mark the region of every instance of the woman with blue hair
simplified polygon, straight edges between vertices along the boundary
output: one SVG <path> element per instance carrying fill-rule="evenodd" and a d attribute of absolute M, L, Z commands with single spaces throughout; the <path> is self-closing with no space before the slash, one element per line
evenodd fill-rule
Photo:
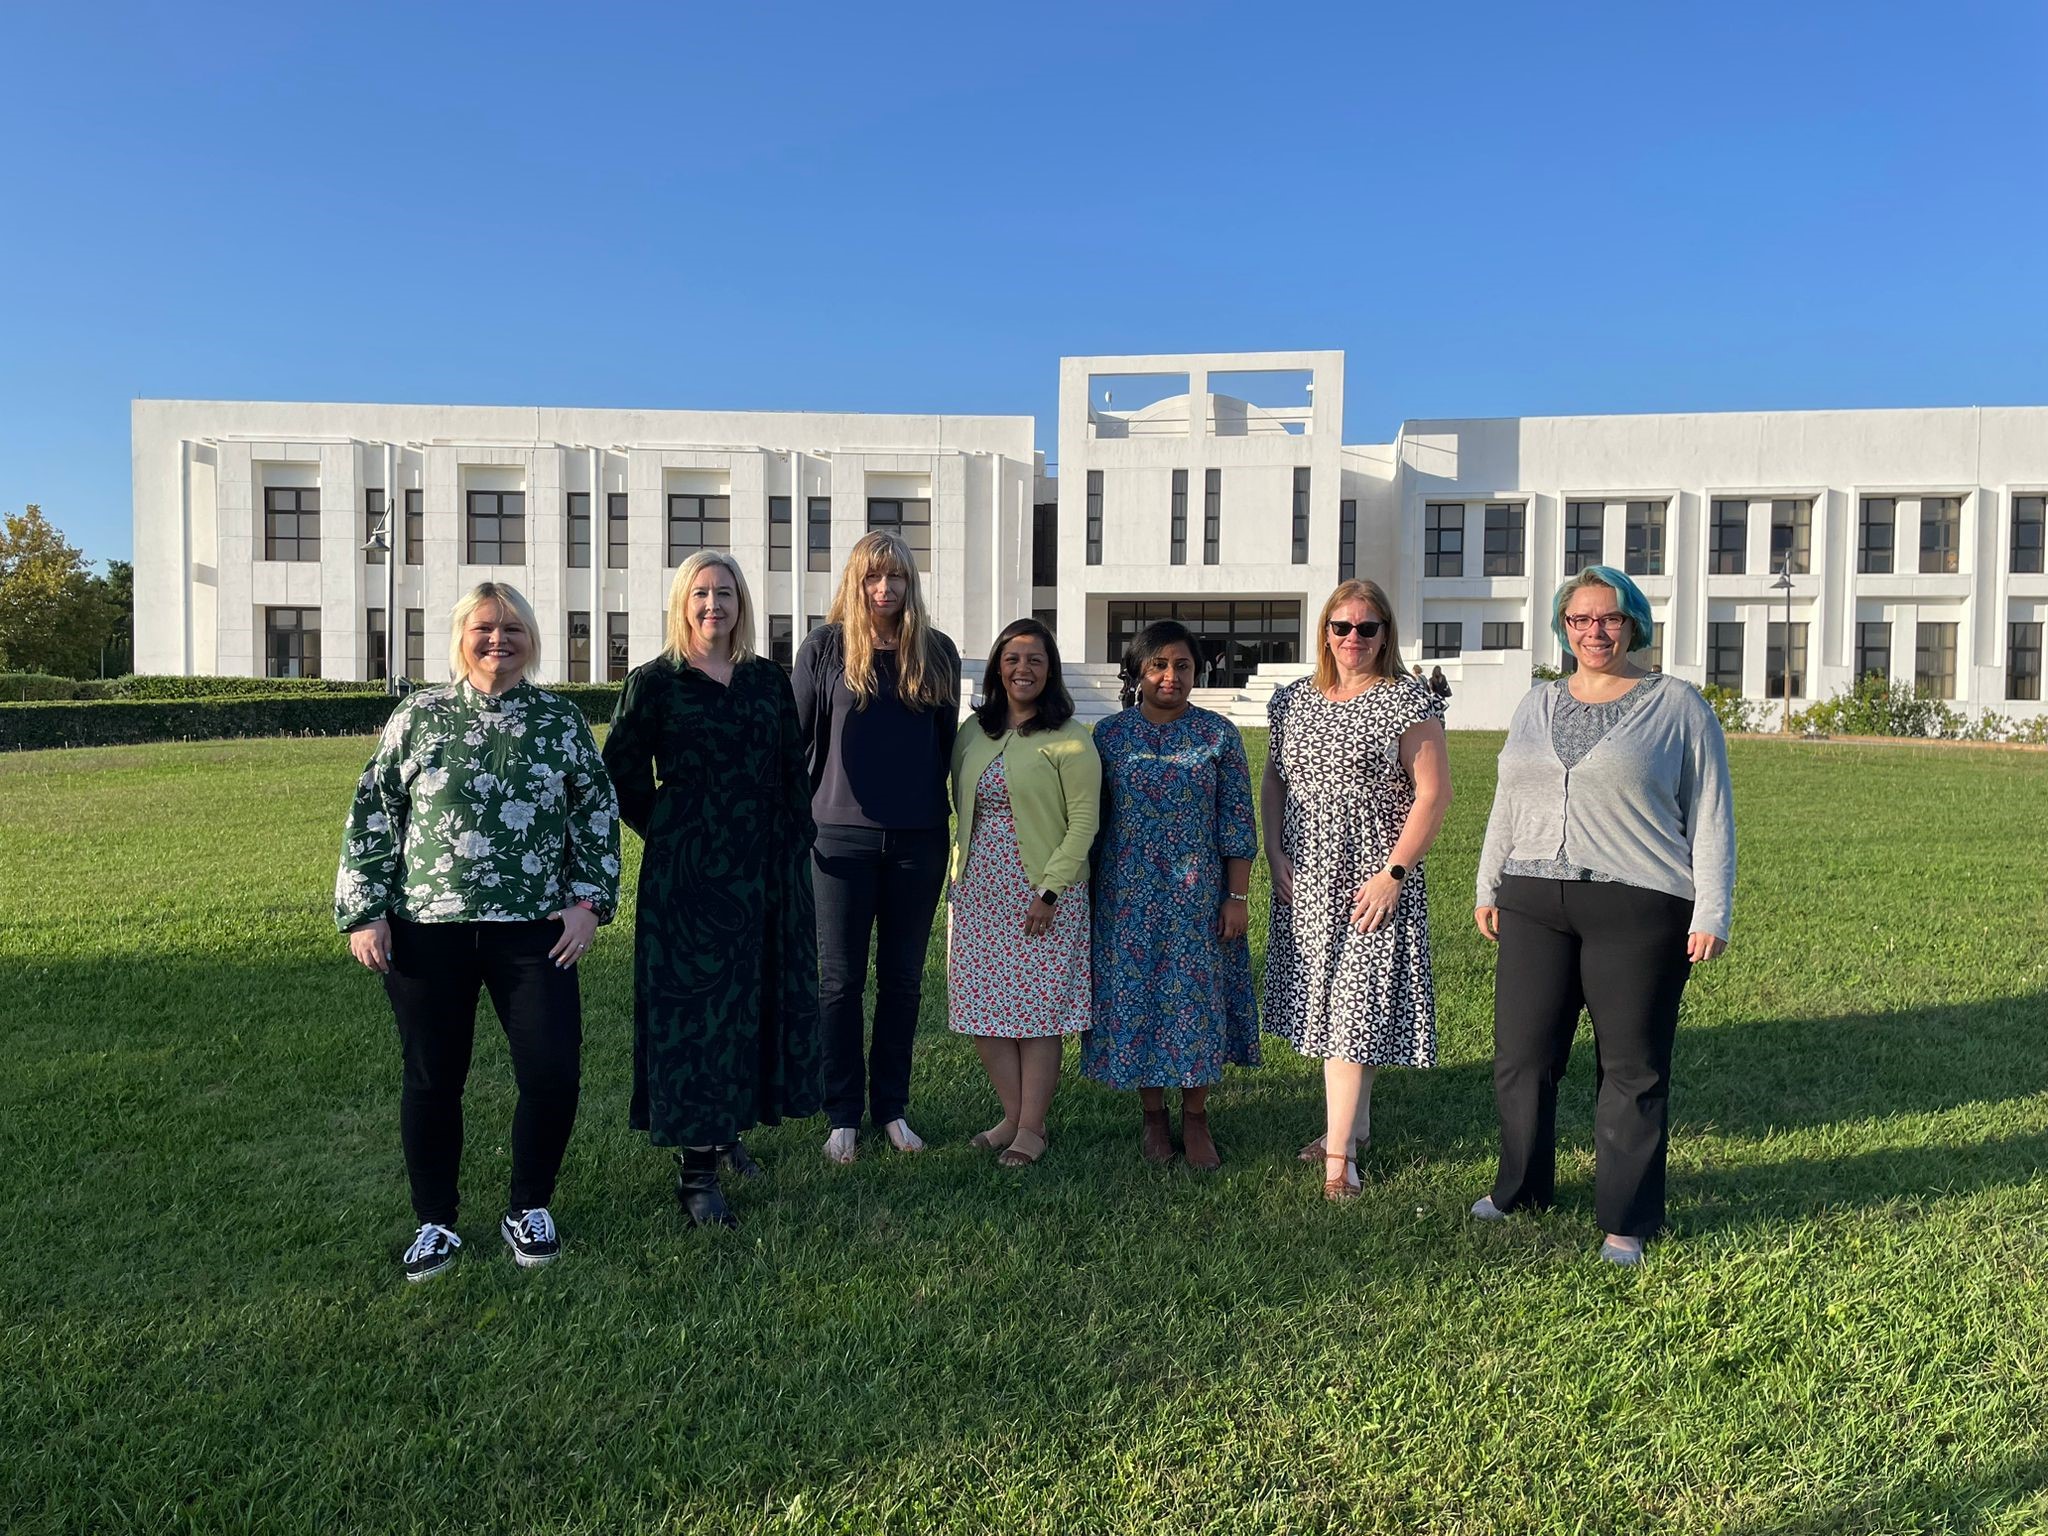
<path fill-rule="evenodd" d="M 1721 955 L 1728 941 L 1735 866 L 1734 828 L 1725 743 L 1716 715 L 1695 687 L 1640 666 L 1630 655 L 1650 645 L 1654 628 L 1645 596 L 1623 572 L 1596 564 L 1568 579 L 1553 596 L 1551 628 L 1578 663 L 1571 675 L 1533 689 L 1516 711 L 1499 762 L 1497 787 L 1478 870 L 1475 919 L 1483 936 L 1497 944 L 1494 1083 L 1500 1122 L 1500 1163 L 1494 1187 L 1471 1208 L 1474 1217 L 1494 1221 L 1521 1207 L 1546 1208 L 1554 1196 L 1557 1093 L 1582 1008 L 1591 1016 L 1597 1049 L 1596 1200 L 1606 1261 L 1632 1266 L 1664 1223 L 1670 1069 L 1680 1001 L 1691 967 Z"/>

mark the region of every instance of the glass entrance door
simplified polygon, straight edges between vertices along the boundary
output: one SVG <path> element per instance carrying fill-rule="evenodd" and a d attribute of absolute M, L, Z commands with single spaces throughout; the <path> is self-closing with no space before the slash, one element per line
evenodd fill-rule
<path fill-rule="evenodd" d="M 1109 655 L 1099 659 L 1113 663 L 1120 661 L 1126 644 L 1147 624 L 1164 618 L 1182 623 L 1195 635 L 1198 647 L 1196 687 L 1242 688 L 1260 664 L 1294 664 L 1301 657 L 1301 603 L 1291 600 L 1111 600 L 1107 605 Z"/>

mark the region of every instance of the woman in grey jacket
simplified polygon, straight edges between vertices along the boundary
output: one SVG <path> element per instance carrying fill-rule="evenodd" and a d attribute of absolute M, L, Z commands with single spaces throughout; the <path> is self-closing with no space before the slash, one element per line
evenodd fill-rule
<path fill-rule="evenodd" d="M 1499 1171 L 1492 1191 L 1473 1206 L 1473 1216 L 1492 1221 L 1522 1206 L 1546 1208 L 1555 1193 L 1555 1100 L 1582 1007 L 1591 1015 L 1597 1044 L 1596 1199 L 1606 1260 L 1631 1266 L 1664 1223 L 1670 1065 L 1681 996 L 1692 966 L 1720 956 L 1728 940 L 1735 865 L 1734 825 L 1724 737 L 1714 712 L 1693 686 L 1639 666 L 1629 654 L 1649 646 L 1653 631 L 1647 600 L 1625 573 L 1593 565 L 1565 582 L 1554 596 L 1552 628 L 1579 663 L 1574 675 L 1533 689 L 1518 708 L 1499 760 L 1498 782 L 1478 871 L 1475 919 L 1482 934 L 1497 945 L 1494 1082 L 1501 1127 Z"/>

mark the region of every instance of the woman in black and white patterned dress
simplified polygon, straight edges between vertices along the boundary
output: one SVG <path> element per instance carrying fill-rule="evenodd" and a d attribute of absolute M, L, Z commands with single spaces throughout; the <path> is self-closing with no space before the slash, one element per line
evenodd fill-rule
<path fill-rule="evenodd" d="M 1392 608 L 1377 583 L 1347 580 L 1326 601 L 1319 621 L 1317 673 L 1276 692 L 1269 705 L 1270 748 L 1261 793 L 1263 834 L 1274 887 L 1264 1011 L 1267 1030 L 1325 1062 L 1326 1127 L 1300 1156 L 1323 1164 L 1325 1197 L 1348 1200 L 1360 1189 L 1355 1149 L 1370 1138 L 1370 1095 L 1377 1067 L 1436 1065 L 1435 1012 L 1423 861 L 1452 799 L 1440 698 L 1401 665 Z"/>

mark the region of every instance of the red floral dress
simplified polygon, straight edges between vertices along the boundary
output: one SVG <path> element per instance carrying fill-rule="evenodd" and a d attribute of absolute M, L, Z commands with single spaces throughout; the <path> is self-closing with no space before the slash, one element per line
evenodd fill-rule
<path fill-rule="evenodd" d="M 1054 1037 L 1090 1029 L 1092 996 L 1089 892 L 1085 882 L 1060 893 L 1049 932 L 1033 939 L 1024 933 L 1024 917 L 1034 889 L 1021 860 L 1001 754 L 983 771 L 975 790 L 975 810 L 966 871 L 951 892 L 948 940 L 949 1024 L 956 1033 L 1014 1039 Z"/>

